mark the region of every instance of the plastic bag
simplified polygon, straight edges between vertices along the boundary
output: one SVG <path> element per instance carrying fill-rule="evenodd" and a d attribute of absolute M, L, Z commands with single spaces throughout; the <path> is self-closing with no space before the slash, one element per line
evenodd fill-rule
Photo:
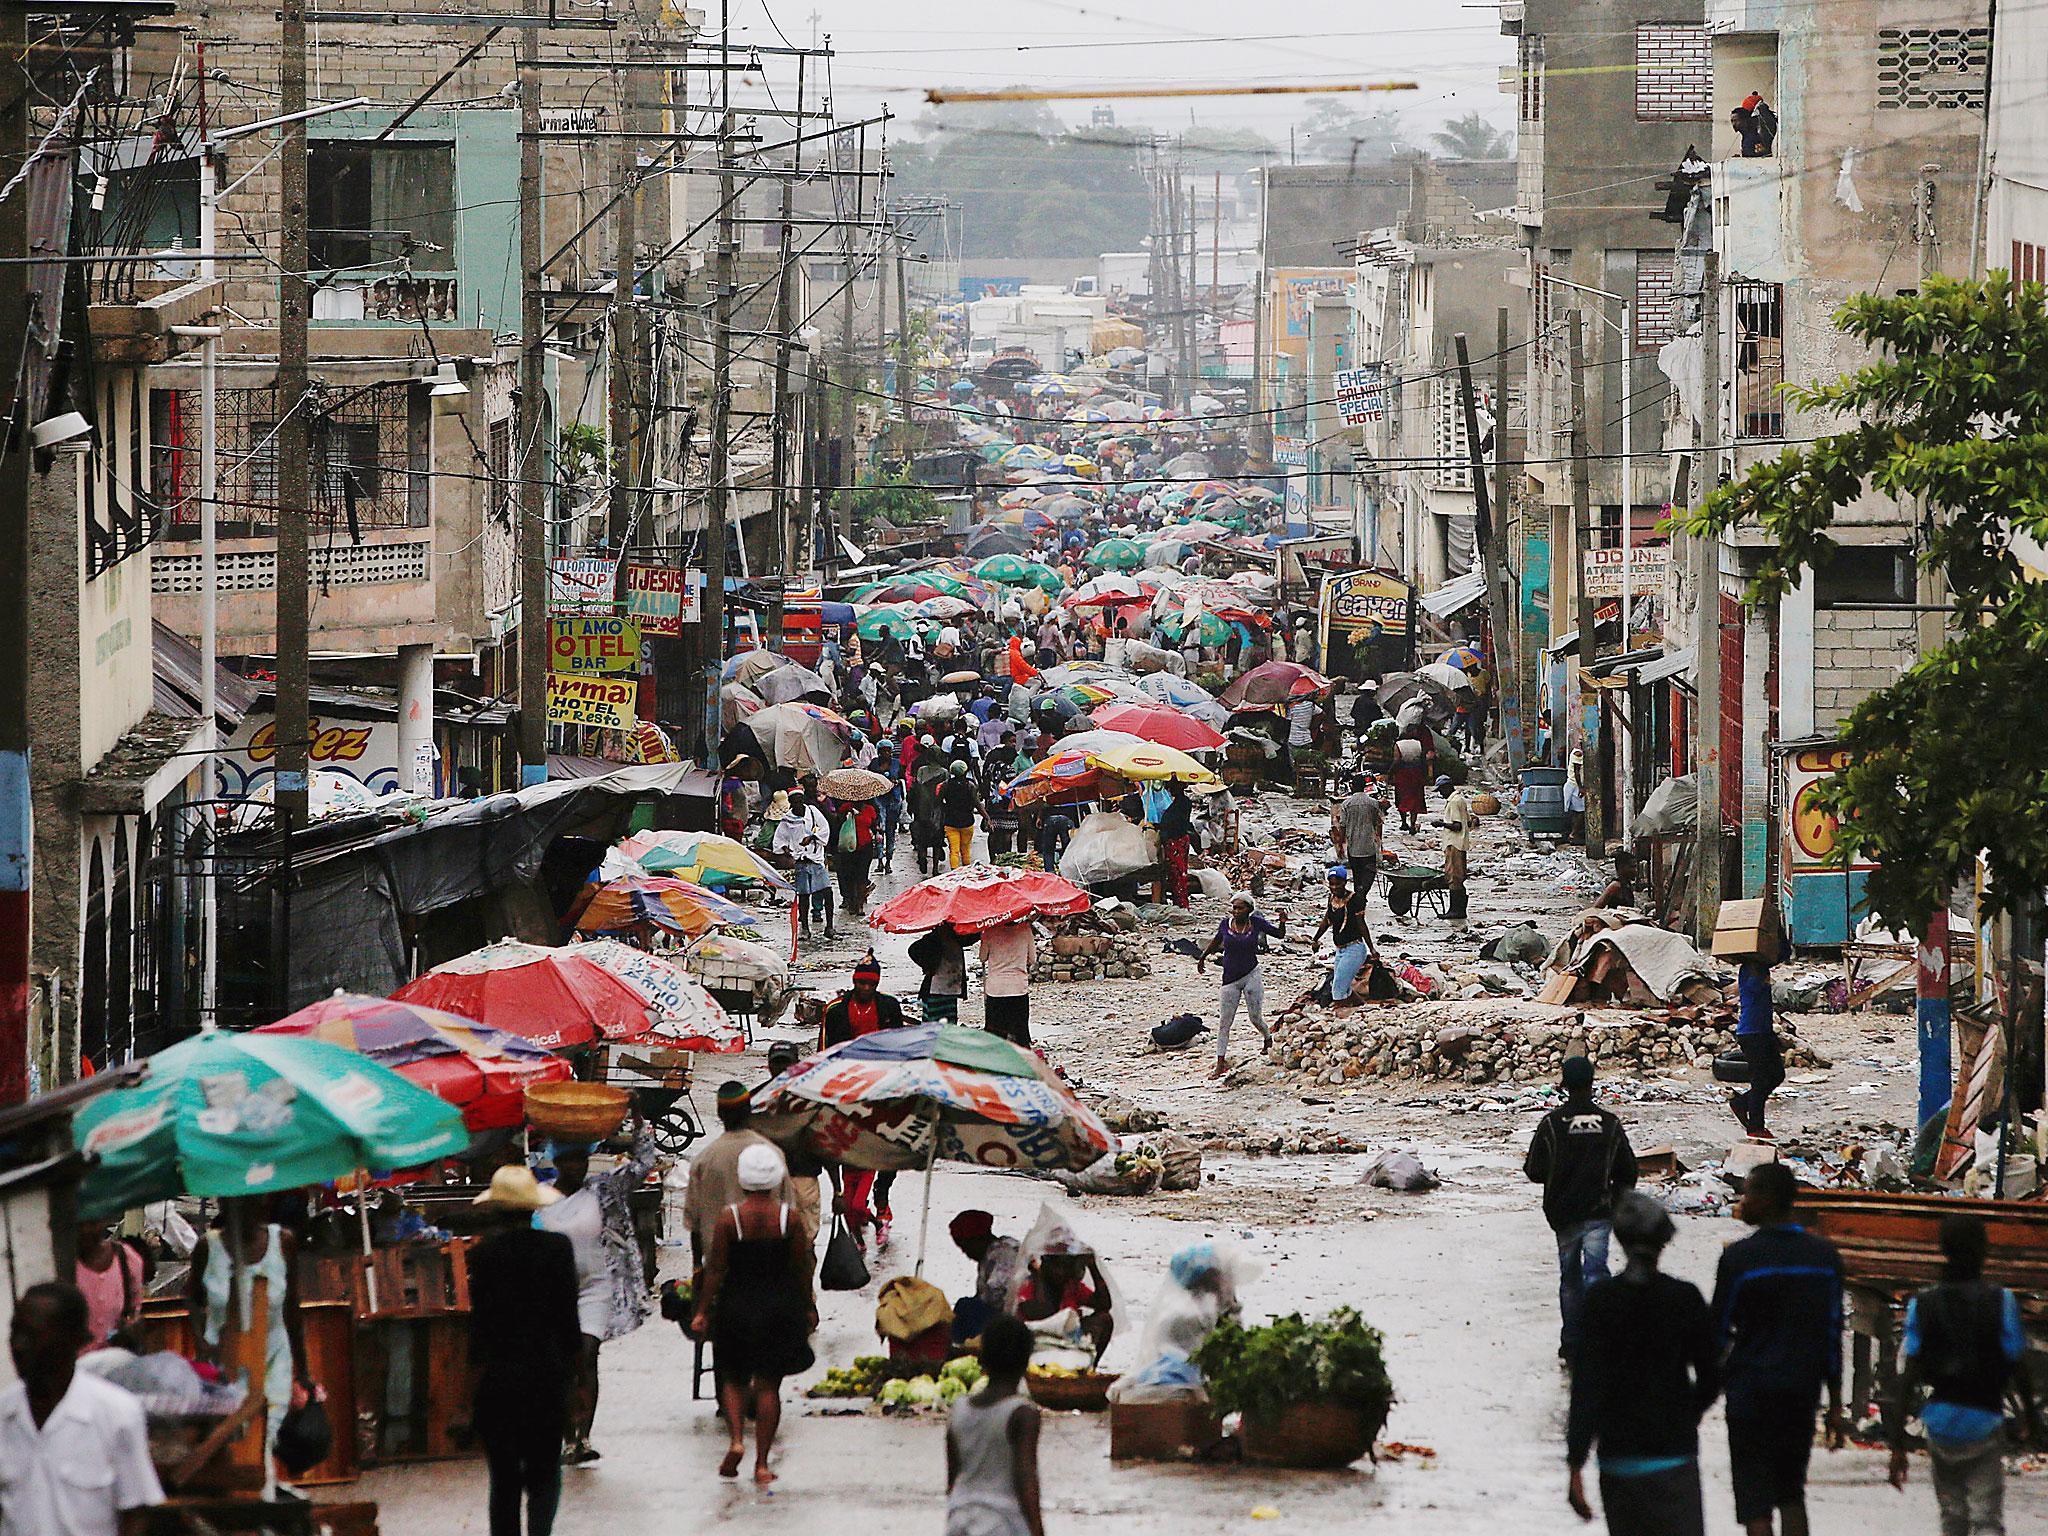
<path fill-rule="evenodd" d="M 870 1277 L 869 1270 L 858 1244 L 841 1219 L 835 1216 L 830 1237 L 820 1266 L 819 1285 L 826 1290 L 844 1291 L 859 1290 L 867 1284 Z"/>
<path fill-rule="evenodd" d="M 1190 1357 L 1221 1319 L 1239 1311 L 1239 1292 L 1264 1266 L 1231 1245 L 1202 1242 L 1176 1252 L 1147 1318 L 1138 1349 L 1139 1369 L 1124 1374 L 1110 1389 L 1111 1400 L 1122 1402 L 1152 1402 L 1207 1399 L 1205 1386 Z"/>
<path fill-rule="evenodd" d="M 1085 886 L 1119 880 L 1151 867 L 1156 858 L 1141 828 L 1117 811 L 1099 809 L 1090 813 L 1076 830 L 1059 864 L 1059 875 L 1079 885 Z"/>
<path fill-rule="evenodd" d="M 1634 836 L 1659 836 L 1695 828 L 1698 820 L 1697 781 L 1691 774 L 1666 779 L 1653 790 L 1635 819 L 1633 829 Z"/>

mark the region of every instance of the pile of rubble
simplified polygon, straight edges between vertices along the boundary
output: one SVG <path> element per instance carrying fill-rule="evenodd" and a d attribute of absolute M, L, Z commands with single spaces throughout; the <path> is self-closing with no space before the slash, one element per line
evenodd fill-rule
<path fill-rule="evenodd" d="M 1679 1008 L 1654 1012 L 1593 1013 L 1539 1004 L 1489 1000 L 1364 1008 L 1342 1017 L 1308 1003 L 1295 1004 L 1277 1018 L 1273 1052 L 1275 1063 L 1320 1084 L 1338 1084 L 1367 1077 L 1446 1079 L 1474 1083 L 1501 1081 L 1554 1081 L 1566 1056 L 1585 1053 L 1606 1069 L 1620 1071 L 1687 1066 L 1710 1069 L 1713 1057 L 1735 1049 L 1731 1018 L 1724 1012 Z M 1788 1067 L 1827 1066 L 1780 1023 Z"/>
<path fill-rule="evenodd" d="M 1135 933 L 1058 933 L 1038 939 L 1030 974 L 1033 982 L 1059 983 L 1107 978 L 1145 978 L 1151 975 L 1145 940 Z"/>

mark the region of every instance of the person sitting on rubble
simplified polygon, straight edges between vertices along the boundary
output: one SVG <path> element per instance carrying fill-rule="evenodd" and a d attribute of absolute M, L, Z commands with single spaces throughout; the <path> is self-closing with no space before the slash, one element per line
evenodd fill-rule
<path fill-rule="evenodd" d="M 1626 850 L 1620 850 L 1614 856 L 1614 877 L 1604 888 L 1595 906 L 1599 908 L 1633 908 L 1636 904 L 1636 883 L 1639 867 L 1636 855 Z"/>

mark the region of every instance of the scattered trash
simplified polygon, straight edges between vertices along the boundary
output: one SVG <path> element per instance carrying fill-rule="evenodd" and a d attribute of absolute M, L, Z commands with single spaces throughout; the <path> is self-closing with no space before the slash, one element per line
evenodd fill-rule
<path fill-rule="evenodd" d="M 1361 1174 L 1359 1182 L 1372 1186 L 1403 1192 L 1425 1192 L 1440 1186 L 1441 1180 L 1423 1164 L 1413 1150 L 1391 1149 L 1376 1156 Z"/>

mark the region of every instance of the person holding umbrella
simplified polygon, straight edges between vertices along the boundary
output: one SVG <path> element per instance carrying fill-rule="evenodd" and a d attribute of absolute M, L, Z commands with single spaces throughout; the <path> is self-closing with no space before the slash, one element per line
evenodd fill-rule
<path fill-rule="evenodd" d="M 266 1282 L 266 1316 L 252 1321 L 265 1339 L 265 1371 L 261 1385 L 273 1437 L 287 1412 L 304 1406 L 316 1389 L 308 1373 L 299 1306 L 297 1234 L 268 1220 L 269 1196 L 234 1196 L 222 1200 L 214 1227 L 191 1253 L 187 1281 L 187 1295 L 192 1317 L 201 1321 L 195 1354 L 201 1359 L 218 1363 L 233 1292 L 243 1308 L 256 1280 Z"/>
<path fill-rule="evenodd" d="M 846 802 L 830 799 L 827 803 L 828 819 L 834 829 L 830 860 L 838 881 L 841 909 L 852 917 L 862 914 L 870 883 L 869 874 L 876 856 L 876 829 L 879 813 L 875 802 Z"/>
<path fill-rule="evenodd" d="M 939 791 L 939 808 L 945 839 L 949 869 L 960 868 L 973 863 L 973 844 L 978 812 L 978 796 L 966 762 L 957 760 L 948 765 L 948 777 Z"/>

